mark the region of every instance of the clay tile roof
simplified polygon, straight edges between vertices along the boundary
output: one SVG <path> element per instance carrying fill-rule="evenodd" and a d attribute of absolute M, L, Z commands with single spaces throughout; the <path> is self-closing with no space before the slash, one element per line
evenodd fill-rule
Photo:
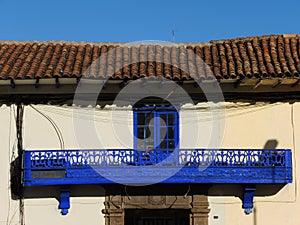
<path fill-rule="evenodd" d="M 93 79 L 108 79 L 127 80 L 145 77 L 151 78 L 156 77 L 163 77 L 174 80 L 189 80 L 193 78 L 203 80 L 218 79 L 222 80 L 231 79 L 254 78 L 262 79 L 271 78 L 298 78 L 300 71 L 300 34 L 289 35 L 276 35 L 260 36 L 212 41 L 208 43 L 182 43 L 170 44 L 152 43 L 134 44 L 108 43 L 84 43 L 62 42 L 24 42 L 0 41 L 0 79 L 29 79 L 58 78 L 62 77 L 71 78 L 87 77 Z"/>

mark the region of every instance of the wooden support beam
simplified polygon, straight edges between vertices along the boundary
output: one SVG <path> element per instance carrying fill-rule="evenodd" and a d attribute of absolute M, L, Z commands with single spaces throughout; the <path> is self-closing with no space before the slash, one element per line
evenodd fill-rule
<path fill-rule="evenodd" d="M 61 209 L 61 214 L 63 215 L 67 215 L 68 213 L 68 211 L 70 207 L 70 187 L 68 186 L 62 186 L 60 191 L 60 195 L 59 204 L 58 208 Z"/>
<path fill-rule="evenodd" d="M 250 185 L 246 185 L 245 187 L 244 185 L 243 196 L 243 203 L 242 208 L 243 208 L 246 215 L 248 215 L 252 213 L 253 209 L 253 201 L 254 195 L 256 188 L 254 186 Z"/>

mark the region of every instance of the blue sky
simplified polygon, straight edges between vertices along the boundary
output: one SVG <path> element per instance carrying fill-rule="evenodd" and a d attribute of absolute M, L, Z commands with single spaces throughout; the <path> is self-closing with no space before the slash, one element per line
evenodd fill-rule
<path fill-rule="evenodd" d="M 0 40 L 36 40 L 40 41 L 51 40 L 85 41 L 100 42 L 129 42 L 145 40 L 151 40 L 172 41 L 172 30 L 175 30 L 175 42 L 200 42 L 212 40 L 257 35 L 269 34 L 300 33 L 300 1 L 274 1 L 253 0 L 203 1 L 199 0 L 171 1 L 156 0 L 148 1 L 124 1 L 112 0 L 108 1 L 94 0 L 53 0 L 49 1 L 25 0 L 21 1 L 13 0 L 0 0 L 0 25 L 1 29 Z"/>

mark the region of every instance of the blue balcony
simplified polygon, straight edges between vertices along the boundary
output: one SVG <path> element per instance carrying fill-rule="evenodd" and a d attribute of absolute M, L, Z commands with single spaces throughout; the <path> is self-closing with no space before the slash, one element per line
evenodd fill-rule
<path fill-rule="evenodd" d="M 217 184 L 243 184 L 244 188 L 244 192 L 243 207 L 246 213 L 250 213 L 253 205 L 253 199 L 255 188 L 255 184 L 286 184 L 292 182 L 292 155 L 290 150 L 286 150 L 228 149 L 211 150 L 205 149 L 183 149 L 171 151 L 158 150 L 140 151 L 130 149 L 126 150 L 51 150 L 23 151 L 23 186 L 30 186 L 57 185 L 62 185 L 60 208 L 62 209 L 62 213 L 66 213 L 69 206 L 69 198 L 70 194 L 67 187 L 74 184 L 112 184 L 116 183 L 127 184 L 143 184 L 166 183 L 172 184 L 185 183 L 190 184 L 194 183 Z"/>
<path fill-rule="evenodd" d="M 23 159 L 24 181 L 24 186 L 53 185 L 90 184 L 109 184 L 117 182 L 126 184 L 149 183 L 158 180 L 162 183 L 251 183 L 255 184 L 266 183 L 270 184 L 275 183 L 290 183 L 292 180 L 292 163 L 290 150 L 231 150 L 223 149 L 219 150 L 189 149 L 181 149 L 172 153 L 161 150 L 150 151 L 120 150 L 54 150 L 24 151 Z M 166 179 L 160 180 L 165 177 Z"/>

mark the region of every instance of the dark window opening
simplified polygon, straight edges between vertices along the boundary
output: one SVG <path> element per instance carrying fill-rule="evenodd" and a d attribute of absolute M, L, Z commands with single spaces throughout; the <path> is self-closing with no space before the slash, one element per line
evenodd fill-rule
<path fill-rule="evenodd" d="M 189 210 L 173 209 L 127 209 L 129 210 L 125 210 L 125 225 L 189 225 Z"/>

